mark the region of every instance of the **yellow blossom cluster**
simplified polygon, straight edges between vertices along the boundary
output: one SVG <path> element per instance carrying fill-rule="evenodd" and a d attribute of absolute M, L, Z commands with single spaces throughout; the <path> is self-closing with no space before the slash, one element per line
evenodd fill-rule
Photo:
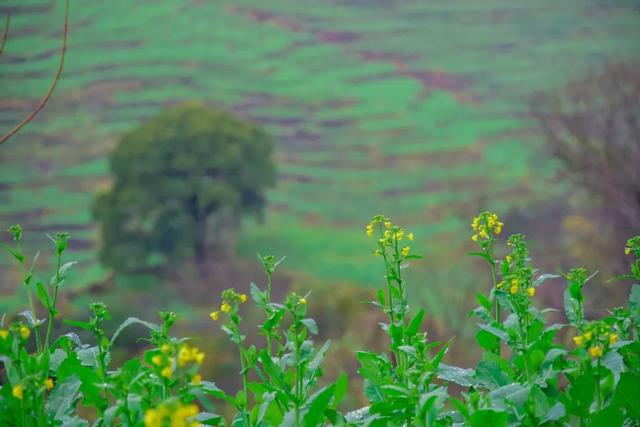
<path fill-rule="evenodd" d="M 244 303 L 248 300 L 248 296 L 245 294 L 239 294 L 231 289 L 223 291 L 223 300 L 219 310 L 212 311 L 209 316 L 213 321 L 217 321 L 220 317 L 220 313 L 230 313 L 233 308 L 233 304 Z"/>
<path fill-rule="evenodd" d="M 377 257 L 383 255 L 385 247 L 390 247 L 399 248 L 398 243 L 406 238 L 409 241 L 413 241 L 415 236 L 413 232 L 407 232 L 402 228 L 393 224 L 390 219 L 382 215 L 378 215 L 373 218 L 365 228 L 367 236 L 373 236 L 377 225 L 380 230 L 380 236 L 378 239 L 378 244 L 379 246 L 374 253 Z M 400 253 L 405 258 L 409 256 L 411 249 L 409 245 L 405 245 L 398 249 Z"/>
<path fill-rule="evenodd" d="M 503 290 L 508 290 L 510 294 L 515 295 L 520 294 L 523 290 L 526 295 L 530 297 L 535 296 L 536 290 L 533 286 L 526 286 L 527 282 L 523 282 L 520 278 L 514 277 L 508 280 L 503 280 L 496 284 L 496 288 Z"/>
<path fill-rule="evenodd" d="M 9 335 L 9 331 L 5 329 L 0 329 L 0 338 L 3 340 L 7 339 L 7 338 Z"/>
<path fill-rule="evenodd" d="M 611 331 L 609 326 L 600 323 L 596 323 L 587 328 L 583 334 L 572 337 L 576 347 L 584 347 L 588 349 L 589 355 L 593 358 L 598 358 L 603 356 L 604 350 L 607 347 L 614 345 L 618 340 L 618 334 Z"/>
<path fill-rule="evenodd" d="M 22 400 L 24 396 L 24 387 L 20 384 L 13 386 L 12 391 L 12 396 L 16 398 L 17 399 Z"/>
<path fill-rule="evenodd" d="M 472 240 L 476 242 L 479 240 L 488 240 L 493 234 L 498 235 L 502 232 L 503 224 L 495 213 L 486 211 L 481 213 L 473 219 L 471 226 L 474 232 Z"/>
<path fill-rule="evenodd" d="M 177 359 L 178 366 L 182 367 L 191 362 L 194 362 L 199 365 L 204 361 L 205 353 L 201 352 L 197 347 L 191 347 L 186 344 L 182 346 L 178 352 Z"/>
<path fill-rule="evenodd" d="M 192 419 L 199 411 L 198 406 L 193 404 L 179 404 L 162 404 L 155 408 L 149 409 L 145 412 L 144 419 L 144 423 L 145 427 L 158 427 L 167 425 L 171 427 L 199 427 L 201 424 Z"/>

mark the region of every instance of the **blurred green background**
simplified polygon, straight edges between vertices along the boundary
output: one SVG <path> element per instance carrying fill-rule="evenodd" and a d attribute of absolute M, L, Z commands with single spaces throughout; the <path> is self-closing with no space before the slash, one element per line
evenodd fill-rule
<path fill-rule="evenodd" d="M 68 55 L 60 84 L 44 113 L 0 149 L 0 226 L 22 223 L 29 249 L 47 247 L 46 233 L 69 231 L 72 238 L 67 258 L 81 261 L 66 285 L 66 313 L 82 317 L 87 301 L 104 298 L 116 312 L 153 314 L 158 308 L 175 310 L 186 320 L 185 329 L 218 334 L 205 315 L 218 302 L 217 291 L 230 285 L 247 291 L 249 280 L 262 281 L 255 252 L 287 256 L 277 286 L 314 290 L 320 324 L 347 348 L 354 348 L 377 328 L 364 302 L 370 290 L 382 284 L 382 268 L 363 229 L 371 216 L 382 212 L 417 234 L 412 248 L 426 257 L 410 267 L 412 301 L 426 307 L 433 334 L 467 339 L 466 315 L 477 289 L 487 289 L 489 279 L 481 262 L 465 255 L 471 249 L 469 220 L 480 210 L 491 209 L 506 219 L 505 233 L 526 231 L 534 242 L 534 262 L 551 269 L 578 261 L 558 235 L 580 221 L 571 211 L 585 201 L 558 174 L 559 165 L 544 151 L 542 138 L 527 114 L 528 99 L 535 93 L 552 90 L 606 64 L 640 60 L 640 9 L 636 1 L 424 0 L 238 0 L 114 0 L 84 2 L 72 1 Z M 212 260 L 211 275 L 204 281 L 186 267 L 162 279 L 151 276 L 116 277 L 98 262 L 99 234 L 88 209 L 96 192 L 109 186 L 108 156 L 121 134 L 170 106 L 194 99 L 262 123 L 276 141 L 277 188 L 270 190 L 264 222 L 247 221 L 229 251 L 239 256 Z M 46 91 L 57 66 L 63 18 L 62 2 L 51 0 L 9 0 L 0 5 L 2 15 L 11 10 L 11 32 L 0 65 L 0 125 L 3 133 L 24 117 Z M 24 305 L 23 294 L 15 291 L 19 276 L 7 256 L 0 261 L 0 312 L 15 312 Z M 347 351 L 334 363 L 353 364 Z M 456 356 L 464 361 L 472 352 Z"/>

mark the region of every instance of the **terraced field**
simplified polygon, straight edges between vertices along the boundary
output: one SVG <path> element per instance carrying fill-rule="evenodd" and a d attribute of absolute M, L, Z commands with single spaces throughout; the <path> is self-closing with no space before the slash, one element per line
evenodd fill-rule
<path fill-rule="evenodd" d="M 564 187 L 554 180 L 554 164 L 541 156 L 524 115 L 527 96 L 536 91 L 547 90 L 607 62 L 640 58 L 640 11 L 634 1 L 467 0 L 453 1 L 400 0 L 242 0 L 226 1 L 115 0 L 72 3 L 70 45 L 65 72 L 52 102 L 34 123 L 0 149 L 0 225 L 20 221 L 31 234 L 32 245 L 45 245 L 44 234 L 66 229 L 73 234 L 72 257 L 83 261 L 71 284 L 81 291 L 109 274 L 96 261 L 97 233 L 87 209 L 95 191 L 108 185 L 108 154 L 120 134 L 169 105 L 193 98 L 234 111 L 264 124 L 277 140 L 280 185 L 269 194 L 270 203 L 265 224 L 247 223 L 237 248 L 240 253 L 251 257 L 257 251 L 288 255 L 288 268 L 319 279 L 351 281 L 367 286 L 381 276 L 361 228 L 372 214 L 383 212 L 412 227 L 427 258 L 421 265 L 429 283 L 417 283 L 431 313 L 446 319 L 459 317 L 447 307 L 464 302 L 475 282 L 460 271 L 471 262 L 450 255 L 467 248 L 469 216 L 485 206 L 502 213 L 560 194 Z M 7 49 L 0 60 L 0 126 L 3 131 L 20 119 L 46 90 L 58 61 L 63 6 L 55 0 L 8 0 L 0 9 L 13 12 Z M 13 305 L 13 287 L 4 285 L 0 312 Z M 4 263 L 5 279 L 14 276 Z"/>

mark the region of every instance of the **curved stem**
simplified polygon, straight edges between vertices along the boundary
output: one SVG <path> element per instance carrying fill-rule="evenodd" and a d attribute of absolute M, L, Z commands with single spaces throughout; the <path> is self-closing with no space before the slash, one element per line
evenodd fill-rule
<path fill-rule="evenodd" d="M 10 14 L 8 11 L 5 25 L 5 29 L 3 33 L 2 39 L 0 43 L 0 57 L 4 51 L 4 50 L 8 36 L 9 29 L 10 25 Z"/>
<path fill-rule="evenodd" d="M 67 47 L 69 4 L 69 0 L 65 0 L 64 24 L 63 37 L 63 42 L 61 50 L 60 62 L 56 73 L 48 91 L 33 111 L 12 129 L 0 138 L 0 144 L 5 142 L 14 135 L 27 124 L 34 119 L 47 103 L 49 99 L 52 95 L 62 74 Z M 6 31 L 4 37 L 6 40 Z"/>

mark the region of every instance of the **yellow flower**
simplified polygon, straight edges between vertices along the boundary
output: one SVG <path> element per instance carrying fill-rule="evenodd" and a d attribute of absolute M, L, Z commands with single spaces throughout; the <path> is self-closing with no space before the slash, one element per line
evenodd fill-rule
<path fill-rule="evenodd" d="M 366 232 L 367 236 L 372 236 L 374 233 L 374 228 L 372 224 L 368 224 L 366 228 Z"/>
<path fill-rule="evenodd" d="M 299 303 L 305 305 L 307 304 L 307 301 L 305 297 L 301 297 L 303 298 L 300 298 Z"/>
<path fill-rule="evenodd" d="M 148 409 L 145 413 L 144 417 L 144 421 L 145 427 L 155 427 L 162 424 L 162 418 L 155 409 Z"/>
<path fill-rule="evenodd" d="M 171 347 L 167 344 L 166 343 L 161 345 L 160 350 L 163 354 L 167 354 L 171 351 Z"/>
<path fill-rule="evenodd" d="M 510 282 L 512 286 L 518 286 L 519 284 L 519 280 L 516 278 L 512 278 Z"/>
<path fill-rule="evenodd" d="M 505 257 L 505 261 L 508 263 L 511 263 L 512 259 L 512 257 L 508 255 Z"/>
<path fill-rule="evenodd" d="M 195 385 L 199 385 L 201 383 L 202 377 L 200 374 L 196 374 L 192 377 L 191 382 L 191 384 Z"/>
<path fill-rule="evenodd" d="M 375 256 L 380 256 L 382 255 L 382 251 L 380 249 L 376 249 L 376 251 L 374 253 Z"/>
<path fill-rule="evenodd" d="M 583 336 L 586 341 L 590 341 L 592 338 L 592 332 L 586 332 Z"/>
<path fill-rule="evenodd" d="M 472 240 L 475 242 L 479 241 L 478 240 L 478 234 L 474 234 L 472 237 Z"/>
<path fill-rule="evenodd" d="M 30 337 L 31 333 L 30 329 L 26 326 L 21 326 L 19 330 L 21 337 L 26 340 L 27 339 Z"/>
<path fill-rule="evenodd" d="M 490 216 L 487 220 L 487 226 L 490 228 L 494 226 L 496 222 L 496 220 L 494 216 Z"/>
<path fill-rule="evenodd" d="M 163 368 L 161 372 L 161 376 L 168 379 L 171 378 L 173 372 L 170 366 L 166 366 L 168 367 Z"/>
<path fill-rule="evenodd" d="M 603 354 L 601 347 L 597 346 L 596 346 L 589 348 L 589 355 L 590 353 L 591 357 L 596 358 L 601 357 Z"/>
<path fill-rule="evenodd" d="M 572 338 L 574 342 L 577 347 L 581 347 L 584 343 L 584 337 L 582 336 L 576 336 Z"/>
<path fill-rule="evenodd" d="M 471 226 L 474 231 L 478 231 L 479 221 L 479 217 L 475 217 L 472 222 Z"/>
<path fill-rule="evenodd" d="M 384 224 L 385 228 L 389 229 L 390 227 L 391 229 L 392 225 L 391 221 L 388 221 L 388 220 L 384 222 Z"/>
<path fill-rule="evenodd" d="M 406 257 L 408 256 L 410 252 L 410 247 L 408 246 L 406 246 L 402 248 L 401 251 L 402 256 Z"/>
<path fill-rule="evenodd" d="M 407 234 L 407 237 L 409 241 L 413 241 L 414 239 L 414 234 L 415 233 L 411 232 Z"/>
<path fill-rule="evenodd" d="M 500 234 L 502 230 L 503 224 L 502 222 L 498 222 L 494 228 L 494 232 L 497 236 L 498 235 Z"/>
<path fill-rule="evenodd" d="M 225 301 L 224 301 L 221 306 L 221 311 L 227 313 L 229 313 L 231 310 L 231 306 Z"/>
<path fill-rule="evenodd" d="M 618 340 L 618 335 L 616 333 L 612 333 L 609 337 L 609 345 L 614 345 Z"/>
<path fill-rule="evenodd" d="M 512 285 L 510 289 L 510 293 L 512 294 L 516 294 L 517 293 L 519 288 L 518 287 L 517 285 Z"/>
<path fill-rule="evenodd" d="M 241 303 L 245 303 L 247 300 L 247 295 L 245 294 L 241 294 L 239 297 L 239 299 Z"/>
<path fill-rule="evenodd" d="M 401 229 L 397 231 L 395 235 L 395 238 L 399 241 L 403 239 L 405 232 L 404 234 L 404 230 Z"/>
<path fill-rule="evenodd" d="M 196 348 L 195 348 L 192 356 L 193 360 L 198 364 L 202 364 L 203 361 L 205 357 L 205 353 L 200 351 Z"/>
<path fill-rule="evenodd" d="M 217 321 L 219 318 L 219 311 L 212 311 L 209 316 L 213 321 Z"/>
<path fill-rule="evenodd" d="M 44 380 L 44 385 L 46 389 L 46 390 L 50 390 L 54 387 L 54 383 L 52 379 L 50 378 L 48 378 Z"/>
<path fill-rule="evenodd" d="M 24 389 L 22 385 L 17 385 L 12 388 L 12 393 L 13 397 L 18 398 L 16 399 L 22 400 L 23 398 L 24 393 Z"/>
<path fill-rule="evenodd" d="M 536 291 L 535 288 L 531 287 L 530 287 L 528 288 L 527 289 L 527 294 L 531 297 L 533 297 L 534 296 Z"/>
<path fill-rule="evenodd" d="M 486 230 L 484 229 L 482 229 L 481 231 L 480 229 L 479 236 L 485 239 L 488 239 L 489 235 L 488 235 Z"/>
<path fill-rule="evenodd" d="M 9 331 L 5 329 L 0 329 L 0 338 L 4 339 L 3 340 L 7 338 L 9 334 Z"/>
<path fill-rule="evenodd" d="M 624 250 L 624 252 L 626 255 L 630 255 L 631 253 L 631 248 L 626 247 Z"/>
<path fill-rule="evenodd" d="M 154 365 L 159 366 L 161 366 L 163 361 L 163 360 L 162 356 L 158 355 L 154 355 L 151 359 L 151 361 Z"/>
<path fill-rule="evenodd" d="M 187 346 L 184 346 L 180 348 L 178 355 L 178 365 L 181 367 L 188 363 L 191 359 L 191 355 L 189 350 Z"/>

